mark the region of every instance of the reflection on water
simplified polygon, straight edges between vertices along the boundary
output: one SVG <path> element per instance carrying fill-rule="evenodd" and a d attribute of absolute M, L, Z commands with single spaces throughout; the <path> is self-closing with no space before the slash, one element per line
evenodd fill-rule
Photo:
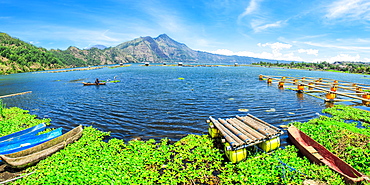
<path fill-rule="evenodd" d="M 189 68 L 183 67 L 159 66 L 145 67 L 136 65 L 130 67 L 110 69 L 106 68 L 88 71 L 76 71 L 61 73 L 29 73 L 1 76 L 0 95 L 10 94 L 19 92 L 32 91 L 32 93 L 3 99 L 7 106 L 16 106 L 27 110 L 41 118 L 51 118 L 53 127 L 62 127 L 70 129 L 80 124 L 87 126 L 91 125 L 103 131 L 110 131 L 112 136 L 127 140 L 139 136 L 145 139 L 153 138 L 158 139 L 166 137 L 176 141 L 187 134 L 203 134 L 207 132 L 206 120 L 211 116 L 217 118 L 226 118 L 245 115 L 249 113 L 267 122 L 277 126 L 287 124 L 292 121 L 306 121 L 319 115 L 315 114 L 327 106 L 322 100 L 292 91 L 277 88 L 277 84 L 269 85 L 258 79 L 258 74 L 283 76 L 312 77 L 319 77 L 350 81 L 361 83 L 367 83 L 368 79 L 362 79 L 357 75 L 295 70 L 276 70 L 267 68 L 247 67 L 195 67 Z M 103 80 L 115 78 L 122 81 L 118 83 L 108 83 L 104 86 L 83 86 L 81 81 L 93 81 L 97 78 Z M 288 136 L 284 135 L 283 143 Z"/>

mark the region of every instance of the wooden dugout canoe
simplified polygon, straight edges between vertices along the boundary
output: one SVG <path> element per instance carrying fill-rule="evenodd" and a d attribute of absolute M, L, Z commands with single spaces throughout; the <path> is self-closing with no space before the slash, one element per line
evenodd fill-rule
<path fill-rule="evenodd" d="M 56 138 L 41 144 L 25 150 L 10 154 L 4 155 L 0 155 L 0 158 L 9 166 L 16 168 L 21 168 L 32 165 L 36 163 L 50 155 L 62 149 L 71 143 L 79 139 L 82 135 L 83 129 L 81 125 Z"/>
<path fill-rule="evenodd" d="M 311 138 L 294 126 L 293 125 L 288 128 L 288 133 L 290 141 L 299 149 L 302 154 L 306 156 L 309 160 L 317 164 L 324 164 L 328 166 L 333 170 L 340 174 L 340 175 L 344 177 L 345 182 L 351 184 L 357 183 L 365 180 L 370 181 L 369 177 L 368 177 L 361 173 L 329 151 L 324 147 Z"/>
<path fill-rule="evenodd" d="M 97 83 L 99 84 L 95 83 L 89 83 L 83 82 L 84 87 L 85 86 L 98 85 L 106 85 L 105 81 L 104 83 Z"/>

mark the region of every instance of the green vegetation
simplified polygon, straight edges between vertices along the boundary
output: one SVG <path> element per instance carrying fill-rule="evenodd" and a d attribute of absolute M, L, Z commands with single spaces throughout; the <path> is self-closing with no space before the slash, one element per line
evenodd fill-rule
<path fill-rule="evenodd" d="M 370 74 L 370 65 L 366 63 L 343 62 L 327 63 L 329 62 L 311 63 L 301 62 L 281 63 L 277 62 L 275 63 L 263 62 L 259 62 L 257 63 L 252 63 L 253 65 L 257 65 L 269 67 L 273 66 L 290 68 L 303 69 L 323 70 L 335 72 L 357 73 Z"/>
<path fill-rule="evenodd" d="M 35 115 L 31 115 L 27 113 L 30 111 L 19 109 L 21 108 L 13 107 L 11 108 L 3 108 L 2 111 L 3 117 L 1 118 L 0 116 L 0 137 L 6 135 L 22 130 L 26 128 L 30 127 L 43 123 L 49 124 L 51 120 L 49 119 L 35 119 L 36 117 Z"/>
<path fill-rule="evenodd" d="M 63 68 L 74 64 L 74 66 L 78 65 L 82 65 L 85 63 L 81 60 L 76 58 L 71 55 L 64 54 L 60 54 L 56 55 L 55 52 L 51 52 L 45 49 L 46 48 L 37 47 L 33 45 L 12 37 L 4 33 L 0 33 L 0 74 L 6 74 L 37 71 L 50 69 L 54 69 Z"/>
<path fill-rule="evenodd" d="M 4 110 L 6 106 L 6 104 L 4 104 L 2 99 L 0 99 L 0 118 L 3 118 L 4 116 Z"/>
<path fill-rule="evenodd" d="M 104 139 L 109 133 L 99 131 L 92 127 L 85 127 L 83 135 L 79 140 L 34 166 L 26 169 L 23 173 L 36 172 L 12 183 L 17 184 L 147 184 L 301 184 L 308 179 L 329 184 L 344 184 L 341 177 L 326 166 L 321 166 L 311 163 L 304 157 L 298 156 L 298 151 L 294 146 L 290 145 L 269 153 L 265 153 L 252 147 L 248 150 L 249 156 L 245 161 L 235 164 L 226 161 L 221 145 L 206 135 L 189 135 L 171 145 L 169 139 L 142 141 L 137 140 L 126 142 L 114 138 L 104 143 Z M 293 123 L 298 127 L 351 164 L 360 171 L 369 174 L 370 170 L 370 146 L 369 142 L 370 136 L 368 128 L 356 128 L 357 123 L 348 123 L 343 119 L 360 120 L 365 127 L 368 122 L 369 113 L 367 112 L 344 106 L 336 106 L 325 110 L 333 116 L 323 116 L 305 123 Z M 25 111 L 18 108 L 4 109 L 5 119 L 1 120 L 0 130 L 2 136 L 42 122 L 47 122 L 51 120 L 39 120 Z"/>

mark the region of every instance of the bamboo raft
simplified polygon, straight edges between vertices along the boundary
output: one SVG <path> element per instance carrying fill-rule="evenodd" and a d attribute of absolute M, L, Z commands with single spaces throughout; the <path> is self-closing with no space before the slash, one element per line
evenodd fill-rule
<path fill-rule="evenodd" d="M 20 95 L 31 93 L 33 92 L 31 91 L 27 91 L 25 92 L 17 93 L 6 95 L 0 96 L 0 98 L 4 98 L 9 97 Z"/>
<path fill-rule="evenodd" d="M 304 93 L 322 99 L 326 102 L 352 102 L 356 103 L 361 102 L 359 103 L 363 105 L 370 106 L 370 92 L 367 91 L 370 90 L 370 84 L 355 83 L 346 81 L 330 79 L 326 78 L 321 78 L 303 77 L 301 78 L 297 77 L 271 76 L 261 75 L 258 77 L 262 80 L 267 79 L 267 83 L 271 84 L 277 81 L 279 88 L 284 88 L 285 83 L 296 85 L 297 89 L 291 89 L 299 93 Z M 325 98 L 315 95 L 315 93 L 326 93 Z"/>
<path fill-rule="evenodd" d="M 211 117 L 207 121 L 209 124 L 209 132 L 212 138 L 223 137 L 226 143 L 225 148 L 227 155 L 232 162 L 238 162 L 244 159 L 246 157 L 240 157 L 238 153 L 239 152 L 245 153 L 245 148 L 255 145 L 257 145 L 261 148 L 267 152 L 275 149 L 280 146 L 280 141 L 279 136 L 283 134 L 284 132 L 276 127 L 267 123 L 264 121 L 249 114 L 244 117 L 237 116 L 234 118 L 222 119 L 220 118 L 216 120 L 215 118 Z M 236 160 L 235 157 L 229 155 L 236 155 Z"/>

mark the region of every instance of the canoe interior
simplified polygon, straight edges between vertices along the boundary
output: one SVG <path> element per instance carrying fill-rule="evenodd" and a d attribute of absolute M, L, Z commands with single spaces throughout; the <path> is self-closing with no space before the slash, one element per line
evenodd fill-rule
<path fill-rule="evenodd" d="M 366 177 L 348 164 L 329 151 L 324 147 L 292 125 L 288 130 L 289 137 L 292 142 L 301 152 L 304 155 L 312 161 L 318 164 L 323 163 L 343 175 L 347 182 L 355 182 L 363 180 L 361 177 Z"/>

